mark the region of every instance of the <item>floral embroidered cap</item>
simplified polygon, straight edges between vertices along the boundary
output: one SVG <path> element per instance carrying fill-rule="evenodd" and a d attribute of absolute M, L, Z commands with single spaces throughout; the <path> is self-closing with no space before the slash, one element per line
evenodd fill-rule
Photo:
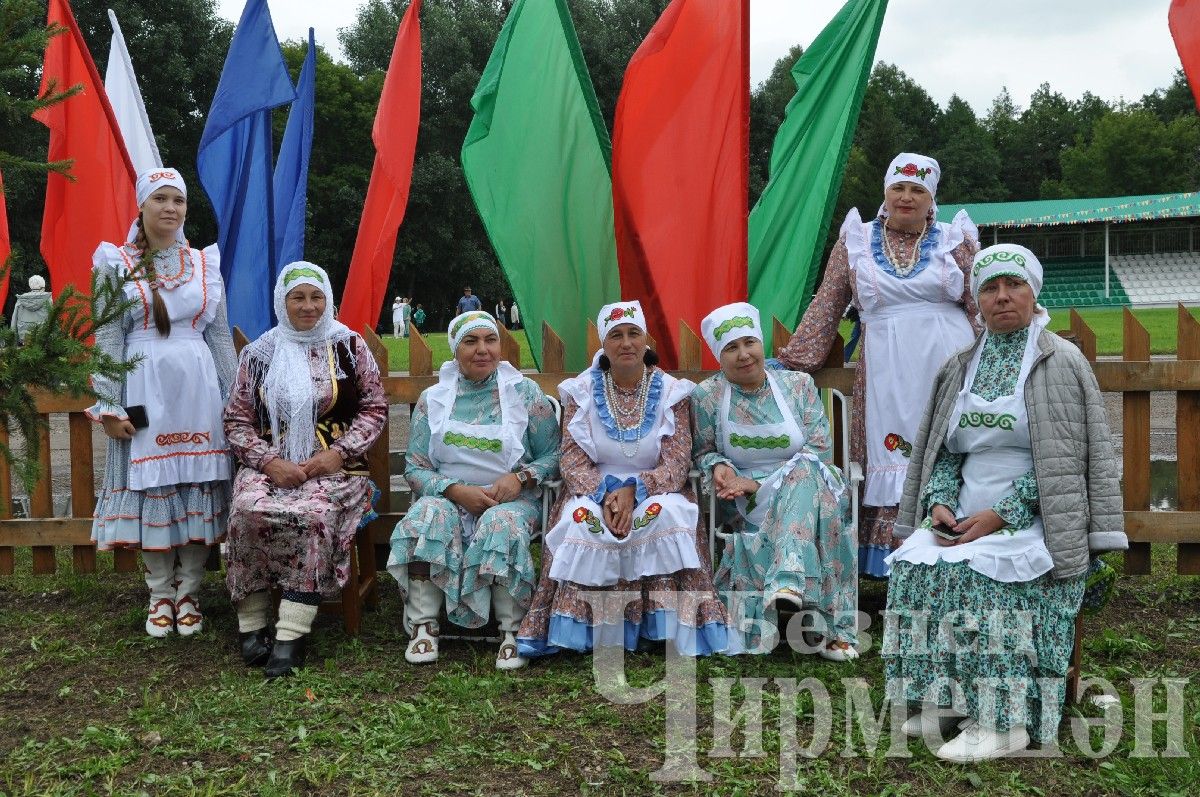
<path fill-rule="evenodd" d="M 978 303 L 981 286 L 997 276 L 1012 276 L 1027 282 L 1033 290 L 1035 298 L 1040 294 L 1043 282 L 1043 267 L 1034 253 L 1025 247 L 1007 243 L 994 245 L 981 250 L 975 255 L 971 272 L 971 292 Z"/>
<path fill-rule="evenodd" d="M 456 351 L 462 340 L 469 332 L 480 329 L 489 329 L 499 335 L 498 326 L 493 316 L 483 311 L 469 311 L 453 318 L 450 322 L 448 328 L 448 335 L 452 352 Z"/>
<path fill-rule="evenodd" d="M 719 307 L 704 318 L 701 324 L 701 333 L 714 356 L 719 360 L 724 346 L 742 337 L 753 337 L 762 342 L 763 338 L 759 311 L 752 305 L 744 302 L 738 302 Z"/>
<path fill-rule="evenodd" d="M 621 324 L 632 324 L 640 329 L 644 333 L 648 332 L 645 316 L 639 301 L 635 300 L 608 304 L 602 307 L 597 317 L 597 330 L 602 340 L 612 328 Z"/>
<path fill-rule="evenodd" d="M 895 157 L 886 170 L 884 178 L 884 190 L 896 183 L 905 181 L 920 184 L 936 197 L 937 188 L 940 177 L 940 166 L 935 159 L 923 155 L 912 153 L 901 153 Z"/>

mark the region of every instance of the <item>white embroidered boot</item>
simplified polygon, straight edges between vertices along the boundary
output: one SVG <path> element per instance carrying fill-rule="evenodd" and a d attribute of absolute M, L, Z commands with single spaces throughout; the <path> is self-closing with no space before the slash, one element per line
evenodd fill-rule
<path fill-rule="evenodd" d="M 174 576 L 175 550 L 165 551 L 142 551 L 142 558 L 145 571 L 145 578 L 150 594 L 149 608 L 145 628 L 147 634 L 156 638 L 164 638 L 175 630 L 175 620 L 174 599 L 175 595 Z"/>
<path fill-rule="evenodd" d="M 203 618 L 198 601 L 199 590 L 202 583 L 209 551 L 208 546 L 201 544 L 189 544 L 178 548 L 179 564 L 176 571 L 177 579 L 175 598 L 175 607 L 176 627 L 181 636 L 189 636 L 200 633 L 203 629 Z"/>
<path fill-rule="evenodd" d="M 405 625 L 411 629 L 411 639 L 405 653 L 406 661 L 415 664 L 426 664 L 436 662 L 438 658 L 438 618 L 443 600 L 443 592 L 429 579 L 410 579 L 408 595 L 405 605 Z"/>
<path fill-rule="evenodd" d="M 528 659 L 519 655 L 515 635 L 525 612 L 518 607 L 510 592 L 503 586 L 496 584 L 492 590 L 492 599 L 494 614 L 503 635 L 496 661 L 496 669 L 501 670 L 515 670 L 527 666 Z"/>

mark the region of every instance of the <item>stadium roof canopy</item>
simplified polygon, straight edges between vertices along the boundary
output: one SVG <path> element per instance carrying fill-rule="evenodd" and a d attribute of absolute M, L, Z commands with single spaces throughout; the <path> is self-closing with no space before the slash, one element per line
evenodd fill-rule
<path fill-rule="evenodd" d="M 1109 222 L 1120 223 L 1200 216 L 1200 192 L 1100 198 L 1045 200 L 939 206 L 938 220 L 949 222 L 959 209 L 966 209 L 972 220 L 977 226 L 1014 227 L 1029 227 Z"/>

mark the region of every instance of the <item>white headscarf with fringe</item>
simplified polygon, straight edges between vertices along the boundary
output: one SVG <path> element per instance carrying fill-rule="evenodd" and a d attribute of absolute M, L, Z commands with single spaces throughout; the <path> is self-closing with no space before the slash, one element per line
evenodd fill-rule
<path fill-rule="evenodd" d="M 316 445 L 316 426 L 319 410 L 315 388 L 311 354 L 315 350 L 320 352 L 319 362 L 323 374 L 328 374 L 327 353 L 333 345 L 350 341 L 357 334 L 333 317 L 334 300 L 328 276 L 324 269 L 306 261 L 297 261 L 286 266 L 281 270 L 274 289 L 273 302 L 278 324 L 248 346 L 244 352 L 254 383 L 262 385 L 274 445 L 283 458 L 299 464 L 313 455 Z M 301 285 L 316 286 L 325 294 L 326 304 L 323 315 L 311 329 L 302 332 L 293 326 L 287 314 L 286 299 L 287 293 Z M 373 358 L 367 357 L 360 361 L 355 357 L 355 348 L 349 344 L 348 349 L 354 368 L 378 369 Z M 344 378 L 347 374 L 341 373 L 334 355 L 335 378 Z M 281 428 L 286 431 L 281 440 Z"/>

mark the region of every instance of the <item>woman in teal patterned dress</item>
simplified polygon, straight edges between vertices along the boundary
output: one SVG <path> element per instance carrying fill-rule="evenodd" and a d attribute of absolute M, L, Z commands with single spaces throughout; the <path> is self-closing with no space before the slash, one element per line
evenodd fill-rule
<path fill-rule="evenodd" d="M 423 392 L 411 418 L 406 477 L 417 499 L 393 532 L 388 570 L 397 580 L 405 602 L 404 625 L 411 638 L 405 657 L 410 663 L 431 663 L 438 658 L 438 619 L 443 603 L 450 621 L 470 629 L 485 625 L 493 608 L 503 638 L 496 661 L 497 669 L 516 669 L 527 664 L 517 653 L 514 634 L 531 602 L 535 574 L 528 544 L 541 523 L 541 484 L 557 475 L 559 428 L 553 407 L 537 385 L 500 358 L 499 330 L 493 317 L 482 311 L 463 313 L 449 323 L 449 338 L 455 359 L 441 366 L 438 384 Z"/>
<path fill-rule="evenodd" d="M 904 733 L 937 741 L 936 756 L 959 763 L 1015 754 L 1033 741 L 1048 745 L 1056 739 L 1073 639 L 1073 622 L 1081 604 L 1090 554 L 1128 546 L 1122 527 L 1121 495 L 1103 402 L 1089 364 L 1075 347 L 1045 329 L 1049 317 L 1035 301 L 1043 280 L 1040 262 L 1024 247 L 1002 243 L 977 253 L 970 284 L 987 326 L 980 343 L 948 360 L 936 379 L 908 470 L 897 527 L 920 525 L 887 560 L 892 567 L 883 648 L 890 699 L 921 703 L 921 711 L 904 722 Z M 956 737 L 943 744 L 940 736 L 958 726 Z"/>
<path fill-rule="evenodd" d="M 702 321 L 702 332 L 722 371 L 700 384 L 694 393 L 693 460 L 717 492 L 719 518 L 733 530 L 714 579 L 735 623 L 741 628 L 746 652 L 769 653 L 777 640 L 778 606 L 812 610 L 825 638 L 816 649 L 825 658 L 840 661 L 856 658 L 857 544 L 848 522 L 848 497 L 842 475 L 831 463 L 830 427 L 812 377 L 802 372 L 766 372 L 759 312 L 750 304 L 738 303 L 719 308 Z"/>

